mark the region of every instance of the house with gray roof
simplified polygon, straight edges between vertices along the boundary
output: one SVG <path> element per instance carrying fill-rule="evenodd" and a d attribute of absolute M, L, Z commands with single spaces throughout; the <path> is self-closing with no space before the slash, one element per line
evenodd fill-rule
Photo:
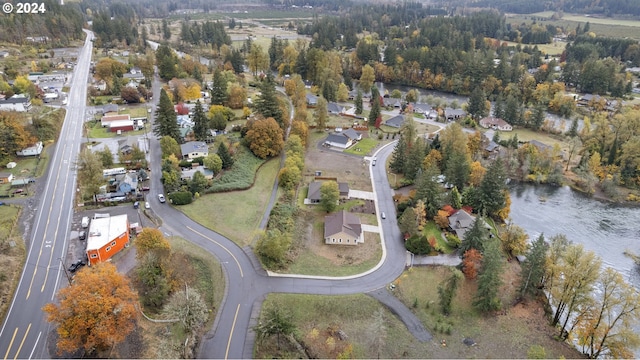
<path fill-rule="evenodd" d="M 21 112 L 26 112 L 31 109 L 31 105 L 30 98 L 26 96 L 20 95 L 15 95 L 8 99 L 0 99 L 0 110 L 12 111 Z"/>
<path fill-rule="evenodd" d="M 425 114 L 433 109 L 431 105 L 422 103 L 413 103 L 415 104 L 411 104 L 413 108 L 413 112 L 416 113 L 420 113 Z"/>
<path fill-rule="evenodd" d="M 213 171 L 203 166 L 196 166 L 198 167 L 194 167 L 187 169 L 185 169 L 181 171 L 181 179 L 184 180 L 192 180 L 196 172 L 199 172 L 203 174 L 205 178 L 209 180 L 213 179 L 214 175 Z"/>
<path fill-rule="evenodd" d="M 208 146 L 205 142 L 199 141 L 190 141 L 180 145 L 183 159 L 194 159 L 200 157 L 204 157 L 208 156 L 209 152 Z"/>
<path fill-rule="evenodd" d="M 316 204 L 320 203 L 321 197 L 320 189 L 323 182 L 319 181 L 314 181 L 309 184 L 309 187 L 307 197 L 305 203 L 308 204 Z M 339 193 L 341 198 L 349 198 L 349 187 L 348 183 L 344 182 L 338 182 Z"/>
<path fill-rule="evenodd" d="M 456 235 L 459 239 L 464 240 L 464 236 L 467 231 L 472 227 L 475 220 L 475 217 L 470 214 L 466 211 L 462 209 L 459 209 L 448 218 L 449 222 L 449 227 Z"/>
<path fill-rule="evenodd" d="M 338 115 L 344 112 L 345 111 L 344 107 L 334 102 L 329 102 L 327 105 L 327 112 L 330 114 Z"/>
<path fill-rule="evenodd" d="M 462 118 L 466 116 L 467 115 L 466 111 L 459 109 L 445 108 L 444 112 L 446 120 L 449 121 L 454 121 Z"/>
<path fill-rule="evenodd" d="M 306 103 L 308 107 L 313 107 L 317 106 L 318 98 L 316 95 L 308 93 L 307 95 L 306 93 Z"/>
<path fill-rule="evenodd" d="M 394 117 L 389 119 L 385 122 L 385 124 L 392 127 L 399 128 L 404 124 L 405 120 L 405 116 L 403 115 L 398 115 Z"/>
<path fill-rule="evenodd" d="M 343 131 L 342 133 L 343 135 L 348 137 L 349 138 L 353 141 L 358 141 L 362 139 L 362 134 L 354 129 L 353 128 L 349 128 L 349 129 Z"/>
<path fill-rule="evenodd" d="M 324 234 L 325 244 L 338 245 L 347 245 L 354 246 L 365 241 L 364 240 L 362 226 L 359 218 L 353 214 L 343 210 L 333 214 L 329 215 L 325 217 Z"/>

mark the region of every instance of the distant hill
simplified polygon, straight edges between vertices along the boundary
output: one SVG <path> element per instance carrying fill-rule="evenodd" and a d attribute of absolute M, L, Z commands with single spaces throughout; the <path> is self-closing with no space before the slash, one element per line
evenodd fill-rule
<path fill-rule="evenodd" d="M 432 0 L 430 2 L 449 7 L 463 6 L 468 7 L 496 8 L 504 12 L 527 14 L 532 13 L 550 10 L 584 14 L 610 16 L 627 16 L 640 17 L 640 1 L 636 0 L 564 0 L 560 1 L 554 0 L 535 1 L 529 0 Z"/>

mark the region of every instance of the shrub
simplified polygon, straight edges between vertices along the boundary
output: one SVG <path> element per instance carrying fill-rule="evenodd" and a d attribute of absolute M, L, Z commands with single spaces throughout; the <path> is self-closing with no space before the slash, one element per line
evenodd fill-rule
<path fill-rule="evenodd" d="M 184 205 L 189 204 L 192 202 L 193 198 L 191 192 L 187 191 L 178 191 L 180 192 L 176 192 L 169 194 L 169 198 L 174 205 Z"/>
<path fill-rule="evenodd" d="M 192 167 L 192 163 L 186 160 L 183 160 L 179 162 L 179 166 L 182 168 L 190 168 Z"/>
<path fill-rule="evenodd" d="M 459 247 L 461 243 L 461 239 L 456 236 L 457 235 L 451 234 L 446 234 L 446 240 L 449 245 L 455 248 L 457 248 Z"/>
<path fill-rule="evenodd" d="M 257 169 L 264 163 L 264 161 L 255 156 L 244 146 L 239 146 L 234 157 L 234 164 L 232 168 L 223 172 L 220 178 L 215 180 L 212 185 L 207 191 L 209 193 L 230 191 L 237 190 L 243 190 L 251 187 L 254 181 Z"/>
<path fill-rule="evenodd" d="M 417 255 L 425 255 L 430 253 L 432 249 L 427 240 L 424 236 L 414 235 L 405 241 L 405 245 L 406 249 L 411 252 Z"/>

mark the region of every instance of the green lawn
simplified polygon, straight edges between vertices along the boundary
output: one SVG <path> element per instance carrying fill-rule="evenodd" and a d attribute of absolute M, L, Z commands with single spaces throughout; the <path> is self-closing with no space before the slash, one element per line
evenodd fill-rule
<path fill-rule="evenodd" d="M 0 244 L 4 244 L 7 240 L 8 241 L 12 231 L 15 222 L 20 210 L 19 207 L 11 205 L 4 205 L 0 207 Z"/>
<path fill-rule="evenodd" d="M 442 248 L 442 253 L 447 254 L 451 253 L 456 250 L 448 244 L 446 240 L 442 235 L 441 229 L 432 221 L 428 221 L 424 227 L 423 232 L 427 239 L 431 237 L 435 237 L 437 244 Z"/>
<path fill-rule="evenodd" d="M 177 207 L 189 217 L 203 225 L 220 233 L 234 241 L 241 247 L 251 243 L 264 212 L 270 196 L 279 167 L 279 159 L 273 159 L 264 164 L 258 171 L 254 185 L 249 190 L 209 194 L 204 195 L 191 204 Z"/>
<path fill-rule="evenodd" d="M 120 110 L 120 114 L 129 114 L 131 118 L 134 118 L 147 117 L 147 109 L 149 109 L 145 106 L 138 106 L 134 107 L 125 107 L 121 112 Z"/>
<path fill-rule="evenodd" d="M 364 138 L 354 145 L 348 149 L 343 152 L 353 154 L 361 156 L 366 156 L 370 155 L 373 149 L 379 144 L 378 140 L 370 138 Z"/>
<path fill-rule="evenodd" d="M 145 134 L 145 129 L 134 131 L 124 132 L 120 135 L 117 134 L 117 132 L 110 132 L 108 127 L 102 127 L 100 122 L 90 122 L 86 125 L 89 130 L 89 134 L 88 137 L 93 139 L 104 138 L 110 138 L 120 136 L 130 136 L 141 135 Z M 146 132 L 148 133 L 152 131 L 151 127 L 149 123 L 145 123 Z"/>

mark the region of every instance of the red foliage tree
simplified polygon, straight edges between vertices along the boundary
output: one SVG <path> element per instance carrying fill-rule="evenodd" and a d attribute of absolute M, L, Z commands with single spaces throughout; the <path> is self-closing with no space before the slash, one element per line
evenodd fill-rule
<path fill-rule="evenodd" d="M 379 129 L 381 125 L 382 121 L 382 119 L 380 116 L 376 118 L 375 125 L 374 125 L 376 129 Z"/>
<path fill-rule="evenodd" d="M 187 115 L 189 114 L 189 110 L 184 103 L 178 103 L 176 106 L 176 111 L 178 114 L 179 115 Z"/>
<path fill-rule="evenodd" d="M 467 279 L 474 279 L 477 277 L 480 266 L 481 265 L 482 255 L 478 250 L 472 248 L 464 253 L 463 258 L 463 273 Z"/>
<path fill-rule="evenodd" d="M 443 206 L 442 209 L 443 210 L 447 212 L 449 217 L 450 216 L 457 211 L 452 206 L 447 204 L 448 205 Z"/>

